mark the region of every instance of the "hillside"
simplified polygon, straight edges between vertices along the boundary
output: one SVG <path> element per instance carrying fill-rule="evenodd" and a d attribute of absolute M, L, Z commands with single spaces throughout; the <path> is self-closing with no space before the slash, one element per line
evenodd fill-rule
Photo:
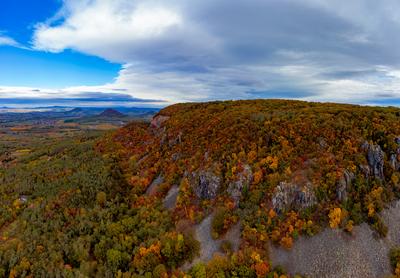
<path fill-rule="evenodd" d="M 122 113 L 114 109 L 107 109 L 105 110 L 97 116 L 104 117 L 114 117 L 119 118 L 124 117 L 126 116 Z"/>
<path fill-rule="evenodd" d="M 278 100 L 255 100 L 178 104 L 163 109 L 150 122 L 138 121 L 100 137 L 78 137 L 33 150 L 12 165 L 0 170 L 1 225 L 0 236 L 0 274 L 15 277 L 32 275 L 38 277 L 54 272 L 54 276 L 125 277 L 266 277 L 294 277 L 289 261 L 286 270 L 274 263 L 304 256 L 300 247 L 309 239 L 320 240 L 326 234 L 332 244 L 340 233 L 356 239 L 368 226 L 374 231 L 364 237 L 374 241 L 392 234 L 389 212 L 385 208 L 400 197 L 400 109 Z M 388 273 L 400 270 L 400 254 L 391 244 L 392 256 L 381 251 Z M 306 271 L 316 266 L 298 265 L 295 270 Z"/>
<path fill-rule="evenodd" d="M 173 208 L 173 216 L 178 225 L 185 220 L 198 224 L 205 217 L 213 213 L 212 235 L 216 238 L 221 237 L 240 220 L 242 226 L 241 245 L 257 249 L 263 259 L 267 257 L 264 246 L 268 239 L 286 248 L 290 248 L 299 235 L 314 235 L 326 226 L 337 227 L 351 232 L 353 226 L 365 222 L 369 223 L 379 236 L 385 236 L 388 231 L 379 214 L 385 204 L 398 197 L 399 189 L 399 122 L 400 110 L 393 108 L 379 108 L 334 104 L 325 104 L 275 100 L 258 101 L 219 102 L 203 104 L 180 104 L 171 106 L 161 111 L 153 120 L 150 126 L 133 124 L 119 131 L 112 139 L 122 146 L 118 151 L 125 162 L 122 167 L 127 170 L 129 183 L 137 194 L 142 194 L 152 186 L 152 181 L 157 178 L 158 184 L 157 189 L 152 188 L 151 193 L 160 198 L 166 196 L 169 190 L 178 187 L 179 191 L 176 204 Z"/>

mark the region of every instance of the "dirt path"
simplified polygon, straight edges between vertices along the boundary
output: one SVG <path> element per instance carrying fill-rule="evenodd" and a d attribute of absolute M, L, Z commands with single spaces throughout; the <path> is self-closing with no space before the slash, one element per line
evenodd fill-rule
<path fill-rule="evenodd" d="M 394 246 L 400 244 L 400 202 L 396 202 L 381 214 L 389 230 L 387 237 L 383 239 L 376 238 L 369 226 L 365 224 L 355 227 L 351 236 L 339 230 L 334 230 L 329 228 L 318 234 L 312 237 L 300 237 L 294 244 L 293 248 L 289 251 L 271 245 L 270 255 L 273 265 L 281 265 L 292 274 L 298 273 L 311 277 L 351 277 L 355 278 L 378 277 L 387 277 L 391 272 L 388 254 L 390 249 Z"/>
<path fill-rule="evenodd" d="M 168 192 L 163 202 L 165 208 L 170 209 L 174 209 L 176 205 L 177 198 L 179 193 L 179 187 L 176 185 L 174 185 Z"/>
<path fill-rule="evenodd" d="M 195 230 L 195 235 L 196 239 L 200 242 L 200 256 L 196 258 L 193 262 L 189 264 L 185 264 L 181 269 L 187 270 L 192 266 L 199 262 L 208 262 L 213 258 L 214 254 L 218 254 L 223 255 L 223 254 L 220 250 L 221 243 L 225 240 L 231 242 L 233 251 L 237 251 L 240 245 L 241 227 L 240 222 L 235 225 L 231 228 L 228 231 L 221 239 L 216 240 L 212 238 L 211 233 L 211 225 L 214 214 L 211 214 L 203 220 L 200 224 L 196 225 Z"/>

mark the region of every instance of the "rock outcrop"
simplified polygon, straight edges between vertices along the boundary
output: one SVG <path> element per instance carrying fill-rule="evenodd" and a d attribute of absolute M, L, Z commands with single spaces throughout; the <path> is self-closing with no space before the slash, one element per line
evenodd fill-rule
<path fill-rule="evenodd" d="M 221 182 L 221 178 L 210 171 L 212 170 L 201 170 L 191 174 L 191 182 L 194 192 L 199 199 L 215 199 L 220 188 Z"/>
<path fill-rule="evenodd" d="M 177 144 L 181 144 L 182 142 L 182 132 L 178 132 L 180 133 L 175 137 L 169 140 L 168 143 L 169 147 L 172 147 Z"/>
<path fill-rule="evenodd" d="M 157 129 L 161 127 L 163 123 L 167 121 L 170 117 L 168 116 L 158 115 L 154 117 L 151 122 L 150 125 L 152 128 L 156 128 Z"/>
<path fill-rule="evenodd" d="M 312 186 L 312 184 L 308 183 L 303 186 L 301 186 L 291 183 L 284 182 L 280 182 L 272 199 L 272 204 L 275 211 L 279 213 L 292 209 L 299 210 L 313 206 L 317 202 Z"/>
<path fill-rule="evenodd" d="M 343 202 L 347 200 L 347 197 L 348 191 L 351 186 L 351 185 L 355 178 L 355 174 L 349 171 L 350 170 L 345 170 L 342 177 L 339 180 L 337 184 L 337 189 L 336 191 L 337 195 L 337 199 L 341 202 Z"/>
<path fill-rule="evenodd" d="M 236 207 L 239 203 L 244 188 L 249 186 L 253 179 L 253 174 L 250 166 L 246 164 L 242 166 L 242 170 L 237 174 L 237 179 L 229 184 L 227 190 L 230 195 L 234 201 L 236 205 Z"/>
<path fill-rule="evenodd" d="M 371 144 L 367 142 L 363 143 L 362 148 L 366 152 L 369 169 L 369 175 L 379 179 L 382 180 L 384 179 L 384 174 L 383 170 L 384 164 L 384 155 L 385 155 L 383 151 L 379 145 Z"/>
<path fill-rule="evenodd" d="M 395 152 L 390 155 L 390 159 L 389 160 L 390 164 L 393 169 L 393 170 L 398 171 L 400 170 L 400 146 L 398 146 Z M 395 143 L 398 145 L 400 145 L 400 137 L 396 137 L 395 139 Z"/>
<path fill-rule="evenodd" d="M 400 162 L 399 164 L 398 158 L 400 154 L 398 153 L 400 150 L 399 148 L 396 153 L 392 153 L 389 160 L 390 164 L 393 169 L 393 170 L 398 171 L 400 167 Z"/>
<path fill-rule="evenodd" d="M 151 184 L 150 184 L 146 190 L 146 194 L 149 195 L 154 195 L 157 191 L 160 184 L 164 182 L 164 179 L 162 175 L 159 175 L 158 177 L 153 180 Z"/>

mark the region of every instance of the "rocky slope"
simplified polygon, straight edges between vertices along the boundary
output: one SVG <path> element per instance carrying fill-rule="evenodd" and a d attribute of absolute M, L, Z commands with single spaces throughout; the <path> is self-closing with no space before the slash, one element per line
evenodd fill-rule
<path fill-rule="evenodd" d="M 354 229 L 351 235 L 342 231 L 337 230 L 327 229 L 317 235 L 310 238 L 301 238 L 296 242 L 291 250 L 286 250 L 272 246 L 270 254 L 272 262 L 277 265 L 281 265 L 292 274 L 299 273 L 305 274 L 309 277 L 352 277 L 356 278 L 369 277 L 390 277 L 391 270 L 390 266 L 389 253 L 392 248 L 398 246 L 400 243 L 399 225 L 400 221 L 400 203 L 397 201 L 381 213 L 388 226 L 388 234 L 386 238 L 377 238 L 368 225 L 364 223 Z"/>

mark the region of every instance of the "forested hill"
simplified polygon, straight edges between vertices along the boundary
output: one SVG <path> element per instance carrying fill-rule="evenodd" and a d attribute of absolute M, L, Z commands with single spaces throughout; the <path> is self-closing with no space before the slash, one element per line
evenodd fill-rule
<path fill-rule="evenodd" d="M 389 202 L 398 198 L 400 190 L 400 109 L 278 100 L 254 100 L 179 104 L 162 109 L 150 122 L 135 122 L 100 138 L 80 137 L 37 150 L 0 170 L 1 194 L 0 275 L 14 277 L 26 276 L 103 277 L 259 277 L 285 277 L 285 270 L 270 262 L 269 249 L 270 244 L 290 249 L 299 236 L 312 236 L 324 229 L 341 229 L 351 234 L 354 226 L 367 221 L 378 236 L 385 237 L 387 229 L 379 214 Z M 394 251 L 391 262 L 395 268 L 400 255 Z"/>
<path fill-rule="evenodd" d="M 400 186 L 399 160 L 400 148 L 400 110 L 396 108 L 371 107 L 337 104 L 279 100 L 255 100 L 205 103 L 176 104 L 161 111 L 154 118 L 150 125 L 134 123 L 120 130 L 103 146 L 119 146 L 117 151 L 123 161 L 122 167 L 135 194 L 140 195 L 147 192 L 159 199 L 169 198 L 172 192 L 179 192 L 175 203 L 172 207 L 172 216 L 178 226 L 183 222 L 199 223 L 209 215 L 213 218 L 211 232 L 215 239 L 221 237 L 239 222 L 241 226 L 241 248 L 254 248 L 261 259 L 268 261 L 265 245 L 268 239 L 289 249 L 300 234 L 313 235 L 326 226 L 344 229 L 350 233 L 354 225 L 367 221 L 379 236 L 385 236 L 387 230 L 379 215 L 385 204 L 398 197 Z"/>

